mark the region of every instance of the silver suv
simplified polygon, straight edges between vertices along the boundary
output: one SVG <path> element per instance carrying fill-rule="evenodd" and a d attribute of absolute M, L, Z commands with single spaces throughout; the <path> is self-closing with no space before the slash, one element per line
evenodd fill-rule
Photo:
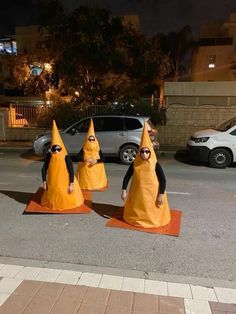
<path fill-rule="evenodd" d="M 128 165 L 134 160 L 140 143 L 143 125 L 146 120 L 148 122 L 149 130 L 149 134 L 155 150 L 159 148 L 159 144 L 155 139 L 156 129 L 153 125 L 148 117 L 134 116 L 102 115 L 100 116 L 93 116 L 94 128 L 104 156 L 114 156 L 119 157 L 122 163 Z M 88 130 L 90 121 L 90 117 L 82 119 L 60 132 L 60 134 L 67 149 L 69 155 L 77 155 L 83 145 L 85 136 Z M 33 147 L 35 154 L 41 156 L 45 155 L 50 147 L 51 137 L 51 131 L 43 134 L 38 135 L 33 143 Z"/>

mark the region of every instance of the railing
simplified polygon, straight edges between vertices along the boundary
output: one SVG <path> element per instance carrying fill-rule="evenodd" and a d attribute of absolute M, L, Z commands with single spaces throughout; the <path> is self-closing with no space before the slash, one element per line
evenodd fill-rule
<path fill-rule="evenodd" d="M 51 110 L 48 106 L 40 104 L 35 105 L 24 103 L 12 103 L 9 108 L 8 123 L 9 127 L 37 127 L 41 116 L 48 113 L 47 112 Z M 114 105 L 96 105 L 86 106 L 82 106 L 77 108 L 78 119 L 81 118 L 98 115 L 109 113 L 117 113 L 122 106 L 119 105 L 118 108 Z M 150 98 L 144 98 L 139 101 L 133 101 L 132 103 L 136 106 L 140 105 L 147 106 L 151 106 L 155 107 L 158 106 L 158 101 L 159 100 L 155 99 L 151 102 Z"/>
<path fill-rule="evenodd" d="M 9 113 L 8 118 L 9 116 L 8 123 L 9 127 L 33 127 L 37 126 L 37 115 L 40 109 L 40 107 L 36 105 L 22 104 L 11 104 L 9 108 Z"/>

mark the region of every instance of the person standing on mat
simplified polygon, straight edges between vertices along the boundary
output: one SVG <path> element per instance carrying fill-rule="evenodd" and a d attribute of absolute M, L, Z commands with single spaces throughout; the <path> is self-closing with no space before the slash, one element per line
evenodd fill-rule
<path fill-rule="evenodd" d="M 74 176 L 73 164 L 70 158 L 67 153 L 66 149 L 58 131 L 55 121 L 53 121 L 52 138 L 51 149 L 48 153 L 42 170 L 43 187 L 44 191 L 41 200 L 41 205 L 44 207 L 49 208 L 53 210 L 65 211 L 69 209 L 75 209 L 79 207 L 84 204 L 84 199 L 80 188 L 77 180 Z"/>
<path fill-rule="evenodd" d="M 89 129 L 87 133 L 83 147 L 80 151 L 78 155 L 78 161 L 79 159 L 77 170 L 77 174 L 76 176 L 78 180 L 81 190 L 98 191 L 103 191 L 107 189 L 108 182 L 104 165 L 103 155 L 97 138 L 96 138 L 93 121 L 91 118 Z"/>
<path fill-rule="evenodd" d="M 134 162 L 130 166 L 127 171 L 123 181 L 121 197 L 125 202 L 123 220 L 132 225 L 145 228 L 155 228 L 167 225 L 170 221 L 171 216 L 166 193 L 165 191 L 166 187 L 166 179 L 162 168 L 157 161 L 148 132 L 146 123 L 145 123 L 142 135 L 140 146 Z M 131 186 L 127 195 L 126 191 L 129 181 L 132 176 Z"/>

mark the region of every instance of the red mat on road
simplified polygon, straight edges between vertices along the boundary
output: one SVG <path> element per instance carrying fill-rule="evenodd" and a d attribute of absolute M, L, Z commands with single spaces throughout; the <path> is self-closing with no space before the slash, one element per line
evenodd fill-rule
<path fill-rule="evenodd" d="M 123 209 L 117 213 L 115 217 L 111 218 L 106 225 L 108 227 L 113 227 L 126 229 L 144 232 L 157 234 L 161 234 L 175 236 L 179 236 L 180 232 L 181 217 L 182 213 L 181 211 L 175 210 L 171 210 L 171 220 L 169 224 L 165 226 L 156 228 L 146 228 L 133 226 L 127 223 L 123 220 Z"/>
<path fill-rule="evenodd" d="M 66 214 L 84 214 L 89 213 L 91 212 L 92 202 L 92 196 L 91 192 L 87 191 L 82 191 L 84 198 L 85 203 L 82 205 L 76 208 L 66 210 L 52 209 L 45 207 L 41 206 L 40 201 L 43 194 L 43 188 L 39 188 L 26 208 L 25 207 L 24 213 L 39 213 Z"/>

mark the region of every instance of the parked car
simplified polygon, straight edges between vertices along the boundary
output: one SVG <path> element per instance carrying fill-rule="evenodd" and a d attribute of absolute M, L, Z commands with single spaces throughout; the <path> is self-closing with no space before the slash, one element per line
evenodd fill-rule
<path fill-rule="evenodd" d="M 236 162 L 236 117 L 231 119 L 224 122 L 218 126 L 214 129 L 209 129 L 196 132 L 192 135 L 188 141 L 187 146 L 190 154 L 190 158 L 193 160 L 208 162 L 211 167 L 220 168 L 224 168 L 228 166 L 233 162 Z"/>
<path fill-rule="evenodd" d="M 149 134 L 155 150 L 158 149 L 159 145 L 155 139 L 156 129 L 151 122 L 149 117 L 116 115 L 104 115 L 100 116 L 93 116 L 94 128 L 104 156 L 118 156 L 123 164 L 130 164 L 135 158 L 141 139 L 142 129 L 145 121 L 148 121 Z M 90 121 L 90 117 L 81 120 L 61 131 L 60 133 L 69 155 L 77 155 L 83 145 L 85 136 L 88 130 Z M 33 144 L 33 148 L 36 155 L 42 156 L 46 154 L 51 144 L 51 132 L 38 135 Z"/>

